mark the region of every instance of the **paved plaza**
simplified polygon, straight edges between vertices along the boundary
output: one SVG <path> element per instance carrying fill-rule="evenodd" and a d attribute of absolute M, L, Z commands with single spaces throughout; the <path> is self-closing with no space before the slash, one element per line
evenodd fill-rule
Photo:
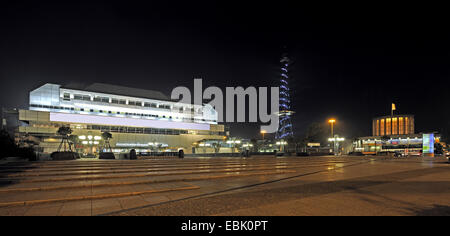
<path fill-rule="evenodd" d="M 135 160 L 88 160 L 33 162 L 9 162 L 0 165 L 0 215 L 260 215 L 450 215 L 450 166 L 445 158 L 342 157 L 327 156 L 321 157 L 289 157 L 256 156 L 249 158 L 202 158 Z"/>

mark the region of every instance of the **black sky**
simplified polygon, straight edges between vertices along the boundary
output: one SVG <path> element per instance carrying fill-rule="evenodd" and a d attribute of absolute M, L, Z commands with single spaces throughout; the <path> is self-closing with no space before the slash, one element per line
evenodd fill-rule
<path fill-rule="evenodd" d="M 83 2 L 33 2 L 16 1 L 3 3 L 0 10 L 0 106 L 26 108 L 29 91 L 47 82 L 63 84 L 75 81 L 85 83 L 102 82 L 158 90 L 170 95 L 171 89 L 179 85 L 192 87 L 194 77 L 202 77 L 206 86 L 271 86 L 278 78 L 278 62 L 284 46 L 295 61 L 293 68 L 294 108 L 297 112 L 294 121 L 295 133 L 302 133 L 311 122 L 323 122 L 330 117 L 336 117 L 347 136 L 370 135 L 371 117 L 389 113 L 390 103 L 395 101 L 399 113 L 415 114 L 417 131 L 438 131 L 449 123 L 449 32 L 448 28 L 449 16 L 444 6 L 431 6 L 385 3 L 334 5 L 324 2 L 313 5 L 305 3 L 295 4 L 285 1 L 266 2 L 198 1 L 148 1 L 144 3 L 127 1 Z M 258 134 L 258 125 L 232 125 L 233 135 L 249 137 Z"/>

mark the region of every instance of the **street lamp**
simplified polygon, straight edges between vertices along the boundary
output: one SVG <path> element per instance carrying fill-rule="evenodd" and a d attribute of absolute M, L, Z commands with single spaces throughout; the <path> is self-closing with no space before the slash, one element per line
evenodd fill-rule
<path fill-rule="evenodd" d="M 263 141 L 264 139 L 265 132 L 266 133 L 268 132 L 265 130 L 261 130 L 260 132 L 262 135 Z"/>
<path fill-rule="evenodd" d="M 334 138 L 334 133 L 333 129 L 334 127 L 334 123 L 337 121 L 334 119 L 330 119 L 329 118 L 328 123 L 330 123 L 331 127 L 331 138 Z M 335 140 L 333 140 L 333 152 L 335 152 Z"/>
<path fill-rule="evenodd" d="M 335 122 L 337 121 L 334 119 L 329 119 L 328 122 L 329 123 L 331 124 L 331 137 L 334 137 L 333 127 Z"/>

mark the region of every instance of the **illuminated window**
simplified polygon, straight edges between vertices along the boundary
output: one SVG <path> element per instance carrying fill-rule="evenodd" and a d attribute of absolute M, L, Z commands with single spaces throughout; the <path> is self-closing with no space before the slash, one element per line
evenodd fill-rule
<path fill-rule="evenodd" d="M 384 123 L 385 125 L 385 120 L 383 119 L 381 119 L 380 130 L 380 136 L 386 135 L 385 134 L 385 128 L 384 125 L 385 127 Z"/>
<path fill-rule="evenodd" d="M 397 120 L 398 120 L 397 118 L 393 118 L 392 121 L 392 134 L 394 135 L 398 134 L 398 127 Z"/>
<path fill-rule="evenodd" d="M 387 118 L 386 121 L 386 135 L 391 135 L 391 118 Z"/>
<path fill-rule="evenodd" d="M 410 134 L 409 129 L 409 118 L 407 117 L 405 117 L 405 134 Z"/>
<path fill-rule="evenodd" d="M 376 122 L 377 121 L 373 120 L 372 129 L 372 133 L 375 137 L 376 133 Z"/>
<path fill-rule="evenodd" d="M 404 119 L 403 117 L 399 117 L 399 133 L 400 135 L 404 134 Z"/>
<path fill-rule="evenodd" d="M 377 120 L 377 125 L 375 133 L 376 136 L 379 136 L 380 134 L 380 120 Z"/>

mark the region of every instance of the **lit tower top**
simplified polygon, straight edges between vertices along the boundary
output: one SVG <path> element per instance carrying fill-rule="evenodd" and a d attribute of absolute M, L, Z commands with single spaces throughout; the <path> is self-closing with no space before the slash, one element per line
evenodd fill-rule
<path fill-rule="evenodd" d="M 280 60 L 281 65 L 280 88 L 279 114 L 279 128 L 276 134 L 276 139 L 284 139 L 293 136 L 293 133 L 291 117 L 294 112 L 291 109 L 291 92 L 289 86 L 289 65 L 292 63 L 285 53 Z"/>

